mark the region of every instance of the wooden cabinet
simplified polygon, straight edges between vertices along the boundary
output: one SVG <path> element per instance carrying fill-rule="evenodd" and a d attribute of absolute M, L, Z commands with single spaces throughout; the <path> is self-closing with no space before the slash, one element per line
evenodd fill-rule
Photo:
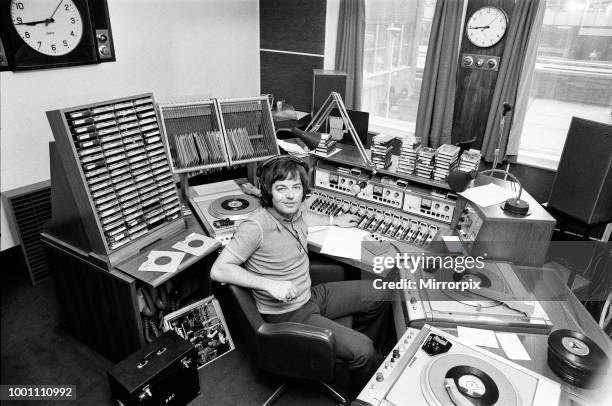
<path fill-rule="evenodd" d="M 214 256 L 208 256 L 221 246 L 216 242 L 208 244 L 204 254 L 197 257 L 187 253 L 174 273 L 138 271 L 139 267 L 152 250 L 172 250 L 172 246 L 192 233 L 205 234 L 192 216 L 184 217 L 153 99 L 151 93 L 130 97 L 46 112 L 56 141 L 50 143 L 52 218 L 41 234 L 59 302 L 68 330 L 85 343 L 113 361 L 118 361 L 141 347 L 145 341 L 138 292 L 140 287 L 156 288 L 172 278 L 207 275 Z"/>

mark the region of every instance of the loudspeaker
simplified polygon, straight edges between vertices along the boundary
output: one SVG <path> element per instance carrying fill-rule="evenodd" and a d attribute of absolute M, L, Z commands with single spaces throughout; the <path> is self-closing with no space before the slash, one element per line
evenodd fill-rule
<path fill-rule="evenodd" d="M 347 79 L 347 72 L 331 70 L 313 69 L 313 80 L 312 113 L 314 115 L 320 108 L 329 96 L 331 92 L 338 92 L 344 101 L 346 93 Z"/>
<path fill-rule="evenodd" d="M 612 221 L 612 126 L 576 117 L 572 118 L 549 200 L 548 206 L 585 223 L 590 225 L 608 222 Z"/>

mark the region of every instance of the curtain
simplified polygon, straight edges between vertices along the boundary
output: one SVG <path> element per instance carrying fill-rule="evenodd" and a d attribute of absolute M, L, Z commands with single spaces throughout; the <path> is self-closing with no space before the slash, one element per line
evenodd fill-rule
<path fill-rule="evenodd" d="M 506 43 L 499 70 L 490 110 L 484 135 L 481 150 L 486 161 L 493 161 L 495 150 L 498 144 L 501 130 L 500 125 L 504 102 L 510 103 L 514 108 L 516 104 L 518 88 L 527 54 L 532 37 L 539 35 L 540 30 L 535 27 L 536 17 L 541 5 L 545 0 L 533 0 L 529 1 L 519 1 L 515 3 L 507 33 Z M 515 109 L 506 114 L 504 130 L 501 138 L 500 159 L 506 156 L 506 148 L 509 144 L 508 137 L 515 113 Z M 521 99 L 521 103 L 527 103 Z M 535 57 L 535 50 L 532 49 Z"/>
<path fill-rule="evenodd" d="M 363 73 L 363 56 L 365 32 L 365 0 L 340 0 L 337 37 L 335 67 L 336 69 L 347 73 L 347 88 L 344 100 L 346 108 L 357 110 L 361 109 L 361 104 Z"/>
<path fill-rule="evenodd" d="M 456 82 L 456 64 L 458 56 L 464 5 L 464 0 L 437 0 L 432 23 L 432 28 L 428 44 L 427 53 L 420 94 L 416 124 L 416 135 L 421 136 L 423 145 L 437 148 L 440 144 L 451 143 L 451 138 Z"/>
<path fill-rule="evenodd" d="M 545 0 L 540 0 L 537 9 L 535 18 L 528 43 L 525 57 L 518 86 L 514 112 L 511 125 L 509 130 L 507 150 L 505 154 L 511 162 L 516 162 L 525 118 L 529 101 L 535 68 L 536 58 L 541 35 L 541 31 L 545 12 Z"/>

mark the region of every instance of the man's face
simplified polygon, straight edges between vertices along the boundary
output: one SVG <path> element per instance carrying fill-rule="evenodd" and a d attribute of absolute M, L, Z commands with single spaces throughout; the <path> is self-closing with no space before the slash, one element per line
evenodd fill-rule
<path fill-rule="evenodd" d="M 290 177 L 292 178 L 274 182 L 272 186 L 271 197 L 272 195 L 272 206 L 278 213 L 290 219 L 299 209 L 301 204 L 304 191 L 299 176 Z"/>

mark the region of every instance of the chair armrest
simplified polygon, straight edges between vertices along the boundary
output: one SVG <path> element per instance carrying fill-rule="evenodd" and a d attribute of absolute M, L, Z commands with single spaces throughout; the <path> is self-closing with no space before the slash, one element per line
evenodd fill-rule
<path fill-rule="evenodd" d="M 330 330 L 298 323 L 286 322 L 284 323 L 263 323 L 256 332 L 258 363 L 261 368 L 273 373 L 291 377 L 324 380 L 329 380 L 333 379 L 336 360 L 335 337 Z"/>

